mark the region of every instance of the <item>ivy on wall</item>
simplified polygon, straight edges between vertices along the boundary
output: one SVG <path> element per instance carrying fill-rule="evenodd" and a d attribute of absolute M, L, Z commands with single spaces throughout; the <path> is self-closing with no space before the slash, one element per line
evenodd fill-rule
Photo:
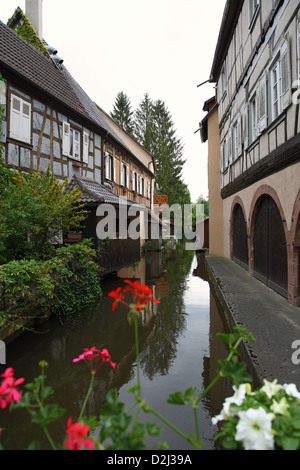
<path fill-rule="evenodd" d="M 10 25 L 14 31 L 30 44 L 36 49 L 40 51 L 46 56 L 48 56 L 47 48 L 46 48 L 41 39 L 37 35 L 36 31 L 27 17 L 23 12 L 21 8 L 18 7 L 15 12 L 11 19 L 8 20 L 8 25 Z"/>

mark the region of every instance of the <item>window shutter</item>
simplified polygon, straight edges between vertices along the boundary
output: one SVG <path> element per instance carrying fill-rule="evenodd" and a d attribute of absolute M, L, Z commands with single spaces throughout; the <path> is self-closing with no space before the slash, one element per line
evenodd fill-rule
<path fill-rule="evenodd" d="M 11 105 L 10 126 L 10 136 L 13 138 L 19 138 L 20 134 L 21 112 L 22 100 L 17 97 L 13 96 L 11 98 Z"/>
<path fill-rule="evenodd" d="M 242 123 L 241 116 L 239 116 L 237 124 L 237 156 L 240 156 L 242 153 Z"/>
<path fill-rule="evenodd" d="M 89 136 L 88 134 L 84 132 L 83 135 L 83 162 L 87 164 L 88 164 L 89 160 Z"/>
<path fill-rule="evenodd" d="M 31 104 L 14 95 L 11 95 L 11 103 L 10 126 L 10 137 L 20 140 L 27 143 L 31 143 Z"/>
<path fill-rule="evenodd" d="M 128 166 L 124 167 L 126 168 L 126 186 L 129 190 L 129 176 L 130 176 L 129 172 L 129 168 Z"/>
<path fill-rule="evenodd" d="M 21 125 L 20 134 L 21 140 L 25 142 L 30 143 L 31 137 L 30 139 L 31 127 L 31 104 L 24 101 L 22 103 L 22 108 Z"/>
<path fill-rule="evenodd" d="M 120 182 L 121 186 L 125 186 L 124 171 L 124 165 L 122 162 L 120 165 Z"/>
<path fill-rule="evenodd" d="M 267 100 L 266 75 L 264 75 L 261 79 L 259 85 L 257 93 L 257 122 L 258 132 L 260 133 L 266 128 L 267 124 Z"/>
<path fill-rule="evenodd" d="M 77 131 L 73 131 L 73 154 L 73 158 L 80 160 L 80 133 Z"/>
<path fill-rule="evenodd" d="M 228 139 L 228 163 L 231 164 L 233 159 L 232 148 L 232 131 L 230 128 Z"/>
<path fill-rule="evenodd" d="M 135 173 L 136 172 L 132 171 L 132 191 L 135 192 Z"/>
<path fill-rule="evenodd" d="M 106 179 L 110 179 L 109 168 L 109 157 L 108 154 L 105 158 L 105 175 Z"/>
<path fill-rule="evenodd" d="M 112 178 L 115 183 L 116 181 L 116 159 L 114 156 L 113 161 L 113 178 Z"/>
<path fill-rule="evenodd" d="M 249 145 L 249 106 L 250 105 L 246 104 L 244 110 L 243 129 L 243 134 L 244 148 L 247 149 Z"/>
<path fill-rule="evenodd" d="M 291 102 L 291 94 L 290 65 L 289 48 L 289 44 L 288 35 L 286 35 L 285 40 L 280 52 L 281 76 L 281 89 L 282 109 L 285 109 Z"/>
<path fill-rule="evenodd" d="M 63 155 L 68 156 L 70 156 L 70 124 L 66 122 L 63 122 L 63 134 L 62 149 Z"/>

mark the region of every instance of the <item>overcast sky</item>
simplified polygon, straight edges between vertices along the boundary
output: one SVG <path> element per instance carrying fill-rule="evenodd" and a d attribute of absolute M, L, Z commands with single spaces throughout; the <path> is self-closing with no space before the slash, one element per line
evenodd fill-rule
<path fill-rule="evenodd" d="M 64 65 L 93 100 L 109 114 L 112 110 L 117 93 L 121 90 L 129 96 L 133 111 L 138 105 L 146 92 L 154 101 L 160 99 L 165 102 L 172 116 L 177 135 L 184 145 L 184 157 L 187 161 L 184 168 L 183 178 L 190 191 L 194 203 L 200 195 L 208 197 L 207 178 L 207 145 L 201 143 L 199 132 L 195 134 L 201 120 L 205 115 L 202 109 L 205 101 L 214 95 L 213 84 L 198 85 L 209 78 L 217 40 L 226 0 L 50 0 L 43 0 L 43 36 L 47 43 L 57 48 L 59 56 L 64 59 Z M 18 6 L 25 12 L 25 0 L 0 0 L 0 20 L 6 23 Z"/>

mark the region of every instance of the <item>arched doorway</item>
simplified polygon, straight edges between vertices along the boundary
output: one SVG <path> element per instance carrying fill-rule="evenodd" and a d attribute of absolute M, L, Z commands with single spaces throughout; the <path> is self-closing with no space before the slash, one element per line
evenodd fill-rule
<path fill-rule="evenodd" d="M 233 247 L 232 257 L 234 261 L 241 265 L 246 269 L 248 269 L 248 239 L 247 234 L 246 223 L 243 211 L 241 205 L 237 203 L 234 208 L 233 213 L 233 233 L 232 237 Z"/>
<path fill-rule="evenodd" d="M 257 203 L 254 231 L 253 248 L 253 262 L 254 260 L 253 272 L 254 276 L 285 297 L 288 297 L 288 277 L 287 254 L 287 249 L 286 238 L 282 219 L 278 208 L 273 198 L 269 196 L 262 196 Z"/>

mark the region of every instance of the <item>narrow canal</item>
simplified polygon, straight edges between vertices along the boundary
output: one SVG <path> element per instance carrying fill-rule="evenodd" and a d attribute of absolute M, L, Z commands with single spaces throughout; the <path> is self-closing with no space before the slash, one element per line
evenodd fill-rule
<path fill-rule="evenodd" d="M 86 347 L 107 348 L 117 366 L 115 371 L 106 364 L 96 373 L 94 387 L 85 412 L 90 415 L 97 415 L 108 391 L 113 387 L 118 390 L 120 400 L 128 406 L 132 403 L 132 396 L 125 390 L 136 382 L 135 348 L 133 327 L 127 322 L 127 310 L 120 304 L 115 312 L 110 311 L 112 302 L 107 293 L 123 284 L 124 279 L 137 279 L 151 287 L 160 304 L 155 305 L 151 316 L 144 316 L 141 320 L 139 329 L 142 395 L 152 407 L 184 432 L 195 433 L 192 410 L 186 407 L 167 404 L 168 394 L 178 391 L 184 391 L 191 386 L 196 386 L 200 394 L 214 377 L 218 367 L 218 360 L 226 356 L 226 347 L 215 335 L 225 329 L 206 278 L 204 256 L 198 260 L 193 252 L 177 249 L 177 252 L 153 253 L 134 265 L 123 269 L 103 282 L 103 299 L 96 305 L 68 318 L 52 318 L 47 323 L 24 335 L 7 347 L 7 364 L 0 366 L 0 374 L 7 367 L 14 367 L 17 377 L 25 377 L 28 383 L 41 373 L 38 364 L 41 359 L 48 361 L 47 382 L 55 391 L 51 401 L 68 410 L 63 418 L 51 428 L 57 442 L 62 441 L 66 421 L 69 416 L 76 418 L 79 413 L 89 385 L 89 373 L 84 363 L 71 363 Z M 49 447 L 37 426 L 30 423 L 30 415 L 24 410 L 2 411 L 0 415 L 0 427 L 5 429 L 2 433 L 1 442 L 6 450 L 26 449 L 33 440 L 40 441 L 42 450 Z M 199 411 L 201 436 L 205 451 L 217 449 L 213 439 L 216 429 L 211 423 L 211 417 L 219 413 L 225 396 L 231 392 L 226 383 L 219 382 L 201 404 Z M 191 446 L 169 428 L 165 428 L 159 437 L 147 442 L 149 448 L 153 447 L 157 440 L 167 442 L 171 450 L 188 450 Z M 147 414 L 144 419 L 148 421 L 156 420 Z"/>

